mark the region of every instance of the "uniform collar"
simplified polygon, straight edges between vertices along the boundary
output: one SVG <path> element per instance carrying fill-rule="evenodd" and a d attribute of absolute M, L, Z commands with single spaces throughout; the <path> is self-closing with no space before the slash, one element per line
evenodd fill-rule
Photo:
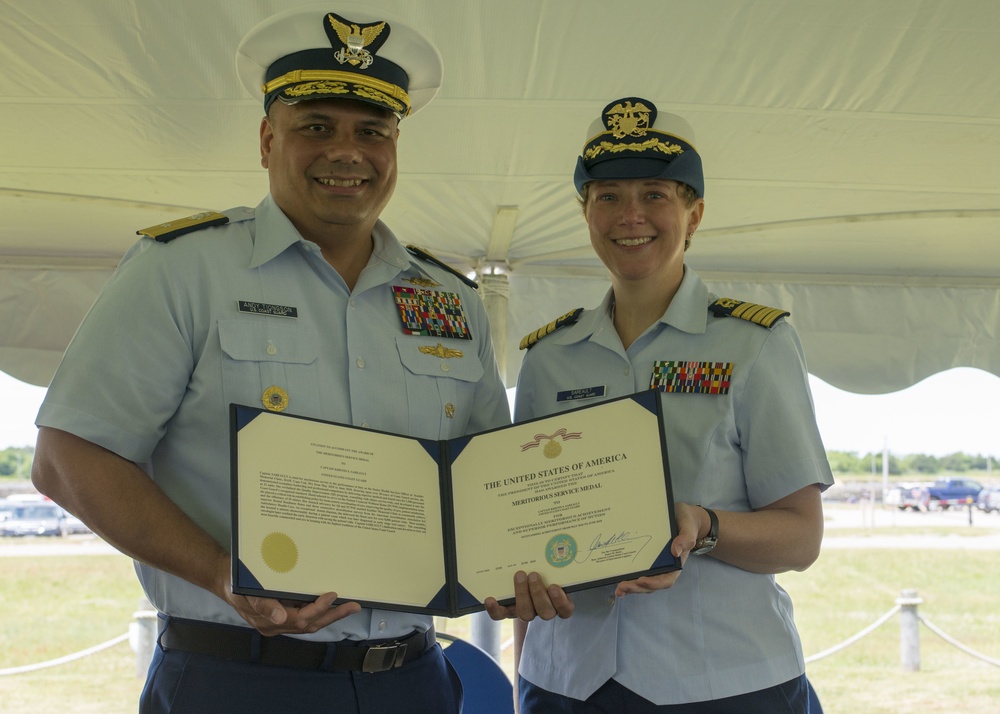
<path fill-rule="evenodd" d="M 370 288 L 389 283 L 410 266 L 410 255 L 400 243 L 389 228 L 379 219 L 372 230 L 373 250 L 365 269 L 361 273 L 353 291 L 355 295 Z"/>
<path fill-rule="evenodd" d="M 275 202 L 272 196 L 268 194 L 258 205 L 255 210 L 254 233 L 254 244 L 249 267 L 257 268 L 273 259 L 290 246 L 303 240 L 297 230 L 288 218 Z"/>
<path fill-rule="evenodd" d="M 707 328 L 708 312 L 707 308 L 712 299 L 706 285 L 694 271 L 685 265 L 683 278 L 678 290 L 664 314 L 659 321 L 688 334 L 704 334 Z"/>
<path fill-rule="evenodd" d="M 300 243 L 308 243 L 300 235 L 285 213 L 277 205 L 272 196 L 268 194 L 255 209 L 255 222 L 254 245 L 249 268 L 257 268 L 275 258 L 291 246 Z M 380 265 L 376 271 L 384 276 L 390 273 L 389 279 L 410 266 L 410 255 L 394 236 L 392 232 L 380 219 L 372 230 L 373 252 L 367 271 L 375 263 Z"/>
<path fill-rule="evenodd" d="M 374 227 L 372 234 L 374 244 L 372 258 L 386 265 L 388 269 L 397 273 L 408 268 L 412 262 L 412 257 L 395 236 L 391 230 L 379 219 Z M 368 265 L 371 266 L 372 260 Z"/>
<path fill-rule="evenodd" d="M 686 265 L 682 281 L 670 305 L 658 322 L 690 334 L 703 334 L 707 329 L 708 305 L 714 298 L 701 278 Z M 566 345 L 588 340 L 595 342 L 614 350 L 620 349 L 620 340 L 615 331 L 611 315 L 611 306 L 614 300 L 613 289 L 609 289 L 601 303 L 596 309 L 585 311 L 575 325 L 568 326 L 545 339 L 557 344 Z"/>

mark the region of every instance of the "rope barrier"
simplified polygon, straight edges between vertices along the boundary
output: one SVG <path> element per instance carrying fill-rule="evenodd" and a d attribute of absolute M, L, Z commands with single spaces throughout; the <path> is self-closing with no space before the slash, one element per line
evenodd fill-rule
<path fill-rule="evenodd" d="M 126 633 L 103 643 L 79 652 L 37 664 L 4 669 L 0 669 L 0 676 L 7 676 L 35 671 L 56 666 L 81 659 L 114 646 L 129 639 L 130 634 Z M 805 658 L 806 664 L 820 660 L 847 648 L 868 635 L 884 624 L 901 610 L 901 605 L 897 604 L 867 627 L 837 645 Z M 925 617 L 917 613 L 917 619 L 944 641 L 971 656 L 993 666 L 1000 667 L 1000 661 L 978 652 L 952 638 Z M 501 651 L 514 643 L 512 638 L 501 644 Z M 145 613 L 134 613 L 138 616 Z"/>
<path fill-rule="evenodd" d="M 18 674 L 35 671 L 56 666 L 87 657 L 91 655 L 114 646 L 129 639 L 129 634 L 126 633 L 113 639 L 82 651 L 44 662 L 23 666 L 4 669 L 0 669 L 0 676 L 4 676 Z"/>
<path fill-rule="evenodd" d="M 917 618 L 935 634 L 949 644 L 966 653 L 982 661 L 1000 668 L 1000 660 L 994 659 L 969 648 L 946 634 L 924 617 L 918 614 Z"/>
<path fill-rule="evenodd" d="M 898 604 L 891 609 L 866 628 L 839 644 L 804 659 L 806 664 L 822 659 L 842 650 L 853 644 L 869 634 L 886 622 L 902 608 Z M 917 619 L 944 641 L 969 655 L 993 666 L 1000 667 L 1000 661 L 978 652 L 970 648 L 953 638 L 936 626 L 924 616 L 917 614 Z"/>
<path fill-rule="evenodd" d="M 826 657 L 846 648 L 869 634 L 887 621 L 901 609 L 901 605 L 895 605 L 894 607 L 866 628 L 841 643 L 819 653 L 805 658 L 805 663 L 809 663 Z"/>

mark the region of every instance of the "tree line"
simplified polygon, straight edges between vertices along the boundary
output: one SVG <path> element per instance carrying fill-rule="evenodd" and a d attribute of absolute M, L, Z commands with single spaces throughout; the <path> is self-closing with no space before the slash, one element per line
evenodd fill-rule
<path fill-rule="evenodd" d="M 30 473 L 31 465 L 34 455 L 34 447 L 28 446 L 19 448 L 12 447 L 0 451 L 0 478 L 21 478 L 26 479 L 30 478 Z"/>
<path fill-rule="evenodd" d="M 940 457 L 923 454 L 897 455 L 890 452 L 887 459 L 888 473 L 895 476 L 901 475 L 932 476 L 938 474 L 959 474 L 984 475 L 1000 465 L 996 458 L 988 455 L 970 455 L 959 452 Z M 828 451 L 827 455 L 834 473 L 846 474 L 867 473 L 875 472 L 881 475 L 883 456 L 881 452 L 861 454 L 841 451 Z"/>

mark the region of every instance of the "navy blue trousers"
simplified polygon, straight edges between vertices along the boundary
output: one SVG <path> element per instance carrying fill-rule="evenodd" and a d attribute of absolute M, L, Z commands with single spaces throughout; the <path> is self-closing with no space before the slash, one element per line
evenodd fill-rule
<path fill-rule="evenodd" d="M 624 687 L 611 679 L 589 698 L 583 701 L 548 692 L 519 677 L 520 714 L 809 714 L 809 691 L 805 675 L 777 686 L 741 695 L 715 700 L 686 704 L 657 706 Z"/>
<path fill-rule="evenodd" d="M 400 668 L 378 673 L 313 671 L 243 663 L 176 650 L 166 650 L 157 644 L 140 701 L 139 714 L 200 714 L 313 713 L 384 714 L 391 712 L 422 714 L 456 714 L 461 711 L 463 696 L 458 675 L 443 655 L 440 645 L 435 645 L 423 655 Z"/>

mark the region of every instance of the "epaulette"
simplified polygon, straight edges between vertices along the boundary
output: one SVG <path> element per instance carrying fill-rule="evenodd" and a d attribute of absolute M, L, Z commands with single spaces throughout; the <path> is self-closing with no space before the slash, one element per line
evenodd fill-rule
<path fill-rule="evenodd" d="M 456 276 L 465 283 L 474 289 L 478 289 L 478 284 L 457 270 L 437 258 L 425 250 L 413 245 L 406 245 L 406 249 L 413 255 L 421 259 L 434 264 Z"/>
<path fill-rule="evenodd" d="M 562 327 L 576 323 L 585 308 L 580 307 L 570 311 L 555 320 L 525 336 L 520 342 L 519 349 L 523 350 L 531 347 L 541 339 L 547 335 Z"/>
<path fill-rule="evenodd" d="M 167 243 L 178 237 L 191 232 L 214 226 L 226 225 L 230 219 L 225 214 L 213 211 L 207 211 L 183 218 L 136 231 L 137 235 L 144 235 L 163 243 Z"/>
<path fill-rule="evenodd" d="M 717 317 L 736 317 L 749 321 L 770 329 L 778 319 L 788 316 L 790 312 L 757 304 L 742 301 L 731 298 L 719 298 L 709 306 L 709 310 Z"/>

